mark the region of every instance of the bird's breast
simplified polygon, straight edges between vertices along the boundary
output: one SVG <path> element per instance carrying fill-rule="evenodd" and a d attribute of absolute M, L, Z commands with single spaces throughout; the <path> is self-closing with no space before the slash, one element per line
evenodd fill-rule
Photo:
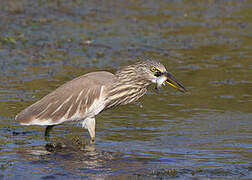
<path fill-rule="evenodd" d="M 119 85 L 115 87 L 113 87 L 111 88 L 108 93 L 106 100 L 106 108 L 111 108 L 116 106 L 123 105 L 133 102 L 137 100 L 146 93 L 147 89 L 139 86 L 125 85 Z"/>

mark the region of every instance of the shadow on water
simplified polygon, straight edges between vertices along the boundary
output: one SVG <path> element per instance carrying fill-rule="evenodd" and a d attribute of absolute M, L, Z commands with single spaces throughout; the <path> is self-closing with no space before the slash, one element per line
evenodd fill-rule
<path fill-rule="evenodd" d="M 27 1 L 10 0 L 1 2 L 0 13 L 0 179 L 78 179 L 93 178 L 116 179 L 137 179 L 172 178 L 176 179 L 201 178 L 226 179 L 251 179 L 252 175 L 251 167 L 252 101 L 251 50 L 252 44 L 251 38 L 252 20 L 251 11 L 252 5 L 250 1 L 221 0 L 191 1 L 117 1 L 77 0 L 73 1 L 61 0 L 53 1 L 41 0 Z M 36 126 L 21 126 L 13 120 L 16 114 L 70 79 L 92 71 L 103 70 L 115 72 L 119 66 L 134 63 L 137 56 L 150 56 L 160 60 L 172 74 L 184 84 L 190 93 L 182 94 L 166 86 L 157 94 L 151 86 L 147 95 L 137 103 L 106 111 L 97 117 L 97 138 L 95 146 L 85 142 L 88 138 L 88 133 L 77 124 L 66 123 L 55 127 L 52 132 L 52 141 L 49 145 L 43 138 L 44 127 Z"/>

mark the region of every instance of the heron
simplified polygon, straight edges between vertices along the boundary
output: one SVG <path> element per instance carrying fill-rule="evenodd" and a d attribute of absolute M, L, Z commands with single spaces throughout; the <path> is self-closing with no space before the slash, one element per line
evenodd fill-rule
<path fill-rule="evenodd" d="M 42 125 L 46 126 L 45 134 L 45 138 L 49 138 L 49 133 L 53 126 L 66 122 L 73 121 L 81 122 L 83 128 L 87 129 L 89 133 L 91 141 L 95 141 L 95 125 L 96 123 L 95 116 L 105 110 L 113 108 L 121 105 L 125 105 L 136 101 L 147 92 L 147 87 L 154 83 L 156 85 L 156 89 L 160 89 L 163 85 L 167 84 L 182 92 L 186 92 L 186 90 L 182 84 L 174 78 L 174 76 L 166 70 L 165 66 L 158 61 L 151 59 L 147 59 L 121 68 L 114 74 L 110 72 L 104 71 L 91 72 L 78 77 L 62 85 L 38 101 L 28 107 L 16 115 L 15 119 L 22 125 Z"/>

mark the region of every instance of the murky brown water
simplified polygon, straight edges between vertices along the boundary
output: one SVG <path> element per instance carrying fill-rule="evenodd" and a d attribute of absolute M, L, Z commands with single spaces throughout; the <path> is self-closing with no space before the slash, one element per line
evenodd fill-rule
<path fill-rule="evenodd" d="M 21 0 L 0 1 L 0 147 L 0 179 L 66 179 L 101 178 L 109 179 L 127 178 L 138 179 L 169 178 L 186 179 L 194 177 L 220 179 L 252 179 L 252 62 L 252 1 L 219 0 L 194 1 L 86 1 L 76 0 L 72 1 L 62 0 L 53 1 L 39 0 L 35 1 Z M 119 66 L 133 63 L 137 56 L 149 56 L 159 59 L 190 91 L 186 94 L 175 92 L 172 88 L 166 87 L 157 94 L 151 87 L 148 94 L 139 102 L 143 105 L 133 104 L 104 112 L 97 117 L 97 140 L 95 145 L 85 145 L 88 138 L 88 133 L 77 124 L 65 124 L 55 127 L 52 133 L 52 145 L 47 145 L 43 138 L 44 128 L 37 126 L 23 127 L 13 120 L 17 113 L 70 79 L 95 70 L 108 70 L 114 72 Z"/>

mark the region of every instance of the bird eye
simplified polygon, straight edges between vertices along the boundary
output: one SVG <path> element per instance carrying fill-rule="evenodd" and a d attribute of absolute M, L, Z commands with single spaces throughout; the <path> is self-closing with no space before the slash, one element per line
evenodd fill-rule
<path fill-rule="evenodd" d="M 156 67 L 152 67 L 151 70 L 152 72 L 156 72 L 159 71 Z"/>
<path fill-rule="evenodd" d="M 155 67 L 153 67 L 152 66 L 151 71 L 154 72 L 154 76 L 158 77 L 162 75 L 161 71 Z"/>

